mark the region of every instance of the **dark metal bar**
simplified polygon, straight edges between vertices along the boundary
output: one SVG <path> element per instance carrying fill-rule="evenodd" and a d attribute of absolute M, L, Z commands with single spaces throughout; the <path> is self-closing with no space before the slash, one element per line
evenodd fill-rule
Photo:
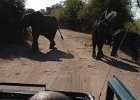
<path fill-rule="evenodd" d="M 113 100 L 114 96 L 114 94 L 110 87 L 108 85 L 107 89 L 106 93 L 107 91 L 106 95 L 106 99 L 104 100 Z"/>
<path fill-rule="evenodd" d="M 46 85 L 47 84 L 34 84 L 22 83 L 12 83 L 0 82 L 0 86 L 1 85 L 14 86 L 23 86 L 27 87 L 25 86 L 30 87 L 44 87 L 45 89 Z"/>

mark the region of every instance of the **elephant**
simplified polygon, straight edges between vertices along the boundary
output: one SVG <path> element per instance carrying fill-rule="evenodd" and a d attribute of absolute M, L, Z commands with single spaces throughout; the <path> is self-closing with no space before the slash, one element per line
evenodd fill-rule
<path fill-rule="evenodd" d="M 111 9 L 112 8 L 109 8 L 103 12 L 100 17 L 100 20 L 103 20 L 105 24 L 106 23 L 109 27 L 109 30 L 108 37 L 106 42 L 107 44 L 111 44 L 112 40 L 112 36 L 114 32 L 118 29 L 123 28 L 123 24 L 124 20 L 123 18 L 124 18 L 121 13 Z"/>
<path fill-rule="evenodd" d="M 137 60 L 137 50 L 140 46 L 139 42 L 140 44 L 140 34 L 135 32 L 130 31 L 121 29 L 118 29 L 113 35 L 113 45 L 111 53 L 111 56 L 116 56 L 117 54 L 117 50 L 121 47 L 128 46 L 130 49 L 132 53 L 132 58 L 133 60 Z"/>
<path fill-rule="evenodd" d="M 93 46 L 92 57 L 97 59 L 101 59 L 104 55 L 102 49 L 103 48 L 103 44 L 105 43 L 109 36 L 110 26 L 115 18 L 116 18 L 117 12 L 115 11 L 110 12 L 107 16 L 106 14 L 106 17 L 102 20 L 100 20 L 96 21 L 92 29 L 92 44 Z M 98 47 L 97 58 L 96 55 L 96 45 Z"/>
<path fill-rule="evenodd" d="M 37 11 L 35 12 L 34 12 L 27 14 L 23 16 L 21 26 L 21 30 L 26 28 L 30 26 L 31 26 L 32 30 L 33 43 L 32 44 L 32 51 L 37 52 L 35 51 L 39 51 L 38 45 L 38 41 L 39 35 L 41 35 L 47 38 L 50 42 L 50 47 L 48 48 L 52 49 L 56 48 L 54 47 L 55 45 L 55 40 L 54 42 L 55 35 L 57 31 L 58 28 L 59 31 L 62 39 L 63 39 L 62 35 L 58 27 L 58 23 L 56 17 L 48 15 L 43 15 L 41 12 Z"/>
<path fill-rule="evenodd" d="M 107 38 L 108 33 L 107 35 L 108 31 L 109 33 L 109 29 L 108 25 L 101 21 L 97 21 L 93 27 L 92 32 L 92 42 L 93 48 L 92 57 L 98 59 L 102 58 L 104 54 L 103 55 L 102 47 L 103 49 L 103 44 L 104 44 Z M 96 55 L 96 45 L 98 47 L 97 58 Z"/>

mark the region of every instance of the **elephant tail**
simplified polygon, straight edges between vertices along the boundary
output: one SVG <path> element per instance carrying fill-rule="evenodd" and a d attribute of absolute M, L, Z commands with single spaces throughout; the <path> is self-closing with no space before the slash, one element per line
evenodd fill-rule
<path fill-rule="evenodd" d="M 59 28 L 58 29 L 58 30 L 62 39 L 63 41 L 64 39 L 61 32 Z"/>

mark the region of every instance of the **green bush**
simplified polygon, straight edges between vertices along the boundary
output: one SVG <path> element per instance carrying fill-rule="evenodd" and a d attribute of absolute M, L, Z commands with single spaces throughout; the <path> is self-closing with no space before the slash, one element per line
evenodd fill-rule
<path fill-rule="evenodd" d="M 60 8 L 55 9 L 51 11 L 51 15 L 57 16 L 56 17 L 58 21 L 60 26 L 61 25 L 62 27 L 62 25 L 66 26 L 64 24 L 65 22 L 64 17 L 65 19 L 64 10 L 64 9 L 60 7 Z"/>
<path fill-rule="evenodd" d="M 134 20 L 133 22 L 129 23 L 127 23 L 125 27 L 129 30 L 132 31 L 140 33 L 140 19 L 136 19 L 138 20 Z"/>
<path fill-rule="evenodd" d="M 116 10 L 121 16 L 121 26 L 120 24 L 121 28 L 124 24 L 125 23 L 132 21 L 131 6 L 131 0 L 65 0 L 63 4 L 64 5 L 58 6 L 59 4 L 48 9 L 47 8 L 47 12 L 51 12 L 52 15 L 56 16 L 61 24 L 65 25 L 65 27 L 80 31 L 90 32 L 96 20 L 98 20 L 102 14 L 107 8 L 111 8 L 112 10 Z"/>
<path fill-rule="evenodd" d="M 20 33 L 17 32 L 19 28 L 21 20 L 21 18 L 23 15 L 24 10 L 25 0 L 0 0 L 0 40 L 1 42 L 5 41 L 3 42 L 7 42 L 11 43 L 11 41 L 19 41 L 23 40 L 24 36 L 25 38 L 24 34 Z"/>

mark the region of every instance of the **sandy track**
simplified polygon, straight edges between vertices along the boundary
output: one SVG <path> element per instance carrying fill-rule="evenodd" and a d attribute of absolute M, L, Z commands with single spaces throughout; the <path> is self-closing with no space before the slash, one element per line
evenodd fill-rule
<path fill-rule="evenodd" d="M 62 41 L 58 33 L 57 34 L 55 40 L 57 49 L 53 50 L 49 50 L 49 41 L 45 38 L 41 36 L 40 35 L 39 42 L 39 46 L 41 53 L 31 53 L 30 51 L 30 47 L 26 46 L 17 45 L 7 50 L 6 48 L 10 47 L 5 47 L 5 49 L 1 49 L 0 58 L 0 81 L 3 82 L 13 82 L 34 83 L 47 84 L 47 88 L 49 89 L 56 90 L 63 90 L 70 91 L 83 92 L 88 93 L 92 95 L 97 99 L 99 95 L 109 69 L 113 59 L 115 59 L 109 56 L 110 50 L 111 49 L 107 46 L 106 45 L 104 49 L 105 57 L 102 61 L 98 61 L 94 59 L 92 59 L 91 54 L 91 35 L 89 35 L 77 32 L 66 30 L 62 30 L 61 28 L 62 33 L 64 36 L 64 41 Z M 140 65 L 139 63 L 135 64 L 132 62 L 130 57 L 121 52 L 119 52 L 119 56 L 120 58 L 116 60 L 115 61 L 112 66 L 108 77 L 107 80 L 112 78 L 113 75 L 116 75 L 126 86 L 133 94 L 138 100 L 140 97 L 140 71 Z M 31 90 L 40 91 L 44 89 L 42 88 L 32 88 L 10 87 L 6 87 L 0 86 L 0 89 L 8 88 L 9 89 Z M 103 93 L 101 97 L 101 100 L 105 100 L 106 81 L 103 89 Z"/>

